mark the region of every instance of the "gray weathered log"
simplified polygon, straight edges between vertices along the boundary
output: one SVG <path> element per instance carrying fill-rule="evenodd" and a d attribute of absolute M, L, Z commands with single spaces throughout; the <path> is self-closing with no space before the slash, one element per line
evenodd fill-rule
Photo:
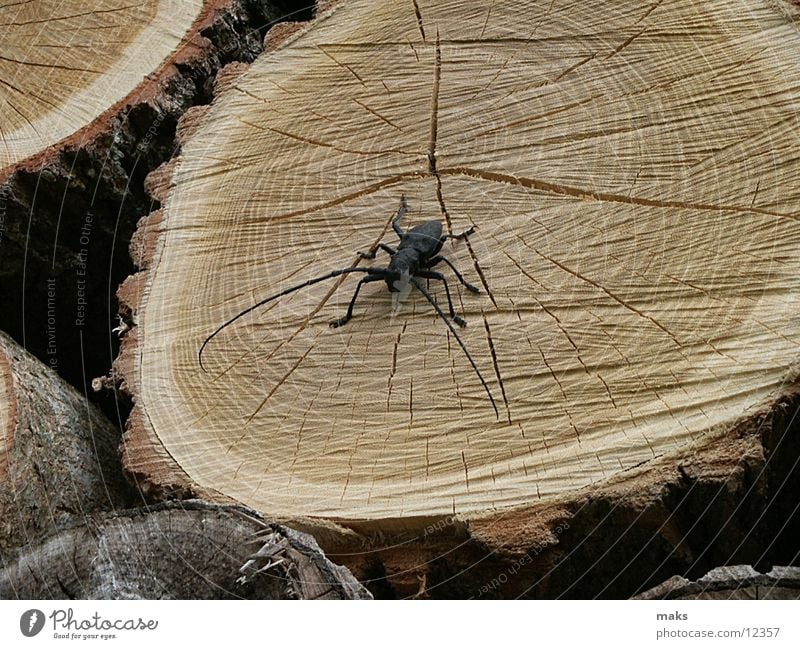
<path fill-rule="evenodd" d="M 90 512 L 128 506 L 130 489 L 123 476 L 117 451 L 119 432 L 87 399 L 68 385 L 51 370 L 21 348 L 4 334 L 0 333 L 0 556 L 5 560 L 20 547 L 32 544 L 51 532 L 82 520 Z"/>
<path fill-rule="evenodd" d="M 21 557 L 0 574 L 0 598 L 53 599 L 372 599 L 347 569 L 330 563 L 311 536 L 278 525 L 262 522 L 256 514 L 240 508 L 210 505 L 199 501 L 184 501 L 90 518 L 82 525 L 53 536 Z"/>
<path fill-rule="evenodd" d="M 638 595 L 632 599 L 756 599 L 800 599 L 800 567 L 774 567 L 770 572 L 760 573 L 750 566 L 740 565 L 716 568 L 696 581 L 691 581 L 679 576 L 675 576 L 657 586 Z"/>

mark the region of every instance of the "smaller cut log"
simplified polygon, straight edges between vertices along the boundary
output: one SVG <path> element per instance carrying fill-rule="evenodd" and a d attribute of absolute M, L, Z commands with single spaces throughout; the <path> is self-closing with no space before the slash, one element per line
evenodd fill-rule
<path fill-rule="evenodd" d="M 210 505 L 199 501 L 184 501 L 103 516 L 50 538 L 23 555 L 0 576 L 0 598 L 39 599 L 87 598 L 94 599 L 372 599 L 348 570 L 329 562 L 311 536 L 274 524 L 265 523 L 255 514 L 239 508 Z"/>
<path fill-rule="evenodd" d="M 139 217 L 153 208 L 142 190 L 143 177 L 175 152 L 175 122 L 189 107 L 207 102 L 216 72 L 229 61 L 252 61 L 263 49 L 263 33 L 268 25 L 299 8 L 301 17 L 310 11 L 297 0 L 150 0 L 146 2 L 59 0 L 0 3 L 0 272 L 0 293 L 3 297 L 0 328 L 76 386 L 108 370 L 116 338 L 109 332 L 116 310 L 109 302 L 108 285 L 116 286 L 131 272 L 125 246 Z M 55 317 L 56 333 L 39 323 Z M 107 406 L 106 415 L 115 416 L 114 405 Z M 107 344 L 84 345 L 89 339 Z"/>
<path fill-rule="evenodd" d="M 86 514 L 100 510 L 128 506 L 130 489 L 123 477 L 117 451 L 119 432 L 88 400 L 4 334 L 0 332 L 0 557 L 6 558 L 14 549 L 36 542 L 48 533 L 81 520 Z"/>
<path fill-rule="evenodd" d="M 757 572 L 752 566 L 740 565 L 716 568 L 694 582 L 679 576 L 675 576 L 657 586 L 638 595 L 632 599 L 713 599 L 718 600 L 741 599 L 800 599 L 800 567 L 775 567 L 768 573 Z"/>
<path fill-rule="evenodd" d="M 247 26 L 248 35 L 236 34 L 236 24 L 246 21 L 245 4 L 236 0 L 186 0 L 177 3 L 164 0 L 136 3 L 106 0 L 86 6 L 79 0 L 66 0 L 59 2 L 19 2 L 0 5 L 0 22 L 3 27 L 3 55 L 0 61 L 0 132 L 5 146 L 0 149 L 0 182 L 19 169 L 37 170 L 54 162 L 63 150 L 92 146 L 115 130 L 119 116 L 141 104 L 149 104 L 156 110 L 187 89 L 175 81 L 182 73 L 180 66 L 214 67 L 214 60 L 226 55 L 223 48 L 260 51 L 258 24 Z M 221 41 L 217 47 L 209 38 L 215 36 Z M 265 8 L 260 13 L 277 13 L 275 9 Z M 158 125 L 144 137 L 152 138 Z"/>

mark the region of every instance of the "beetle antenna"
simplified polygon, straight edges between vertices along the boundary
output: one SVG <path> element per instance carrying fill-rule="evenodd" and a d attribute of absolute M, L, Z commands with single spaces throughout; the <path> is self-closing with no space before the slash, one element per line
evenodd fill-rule
<path fill-rule="evenodd" d="M 425 297 L 446 324 L 458 342 L 479 378 L 490 400 L 497 417 L 499 420 L 499 413 L 495 401 L 485 380 L 468 350 L 451 322 L 444 313 L 439 305 L 433 299 L 429 292 L 412 276 L 411 281 L 414 285 Z"/>
<path fill-rule="evenodd" d="M 360 272 L 375 275 L 386 275 L 386 269 L 363 267 L 352 267 L 350 268 L 336 270 L 324 275 L 309 280 L 300 284 L 288 288 L 262 300 L 238 313 L 238 314 L 221 325 L 210 335 L 205 339 L 198 352 L 198 361 L 201 368 L 204 372 L 208 372 L 203 365 L 202 358 L 203 351 L 211 340 L 224 329 L 242 317 L 273 300 L 316 283 L 348 273 Z"/>

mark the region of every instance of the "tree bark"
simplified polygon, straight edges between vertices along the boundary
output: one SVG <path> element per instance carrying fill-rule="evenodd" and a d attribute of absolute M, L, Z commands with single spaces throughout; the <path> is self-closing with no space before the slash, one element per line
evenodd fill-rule
<path fill-rule="evenodd" d="M 0 575 L 0 598 L 11 599 L 370 599 L 369 594 L 347 570 L 328 561 L 312 538 L 279 525 L 265 523 L 246 510 L 214 506 L 196 500 L 96 517 L 82 525 L 65 531 L 30 549 Z"/>
<path fill-rule="evenodd" d="M 517 595 L 534 593 L 606 510 L 622 516 L 641 550 L 656 540 L 653 580 L 665 577 L 668 559 L 695 570 L 709 549 L 688 541 L 695 525 L 679 521 L 704 491 L 725 511 L 733 517 L 708 523 L 728 532 L 731 553 L 755 551 L 747 532 L 770 488 L 763 477 L 771 438 L 783 439 L 790 427 L 782 418 L 797 408 L 798 195 L 791 124 L 796 126 L 798 9 L 789 2 L 602 2 L 587 13 L 574 3 L 397 2 L 351 0 L 323 10 L 314 22 L 273 33 L 269 51 L 247 68 L 229 69 L 210 108 L 189 113 L 182 123 L 182 156 L 149 177 L 151 193 L 164 207 L 142 221 L 133 255 L 141 269 L 118 292 L 132 325 L 115 370 L 136 403 L 124 441 L 124 466 L 153 497 L 187 493 L 238 502 L 315 530 L 325 548 L 344 552 L 363 543 L 376 554 L 351 559 L 361 577 L 377 570 L 402 594 L 422 593 L 490 557 L 456 592 L 508 593 L 506 566 L 527 558 L 515 571 Z M 378 282 L 363 288 L 351 323 L 334 330 L 327 325 L 345 312 L 356 285 L 345 274 L 265 302 L 272 295 L 338 269 L 387 264 L 387 257 L 365 262 L 357 253 L 396 244 L 391 225 L 402 194 L 410 205 L 404 227 L 437 220 L 448 235 L 476 227 L 468 240 L 444 244 L 443 252 L 482 293 L 465 292 L 446 267 L 456 309 L 470 324 L 457 332 L 478 367 L 473 368 L 455 335 L 417 291 L 397 307 Z M 430 282 L 439 306 L 448 303 L 441 283 Z M 593 565 L 587 548 L 572 566 Z M 451 565 L 425 563 L 437 556 Z"/>
<path fill-rule="evenodd" d="M 21 548 L 33 545 L 46 535 L 65 526 L 74 524 L 93 512 L 127 506 L 132 494 L 123 476 L 118 454 L 119 432 L 98 410 L 50 370 L 0 332 L 0 554 L 4 562 Z"/>

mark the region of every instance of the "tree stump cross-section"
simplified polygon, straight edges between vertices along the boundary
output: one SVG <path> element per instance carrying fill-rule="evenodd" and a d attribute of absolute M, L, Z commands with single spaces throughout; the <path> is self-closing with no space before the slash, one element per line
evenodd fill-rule
<path fill-rule="evenodd" d="M 791 389 L 797 361 L 800 234 L 795 131 L 797 124 L 797 8 L 786 2 L 599 2 L 588 11 L 562 0 L 508 2 L 347 0 L 292 35 L 229 84 L 187 137 L 164 199 L 160 237 L 141 283 L 132 382 L 137 404 L 125 454 L 128 470 L 155 482 L 182 481 L 197 492 L 235 499 L 270 515 L 380 524 L 454 515 L 466 518 L 561 499 L 611 483 L 626 472 L 712 450 L 731 430 Z M 352 322 L 333 330 L 327 324 L 344 314 L 356 284 L 351 275 L 315 284 L 262 306 L 219 333 L 204 352 L 205 373 L 198 365 L 198 348 L 221 324 L 277 291 L 333 270 L 366 264 L 356 253 L 395 242 L 390 222 L 403 193 L 410 204 L 405 226 L 438 219 L 449 234 L 476 226 L 468 241 L 448 242 L 442 251 L 482 294 L 465 292 L 446 267 L 456 309 L 469 323 L 460 333 L 498 403 L 499 419 L 458 343 L 422 296 L 414 291 L 395 309 L 383 284 L 369 284 L 361 291 Z M 440 283 L 430 282 L 440 306 L 447 303 Z M 389 261 L 380 250 L 375 265 Z"/>

